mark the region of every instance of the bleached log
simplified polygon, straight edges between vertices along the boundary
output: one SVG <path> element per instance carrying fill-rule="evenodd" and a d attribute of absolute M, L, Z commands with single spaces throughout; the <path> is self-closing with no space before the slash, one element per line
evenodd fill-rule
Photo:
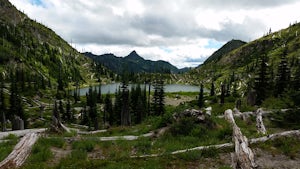
<path fill-rule="evenodd" d="M 296 136 L 299 137 L 300 135 L 300 130 L 293 130 L 291 131 L 286 131 L 265 136 L 257 138 L 250 139 L 249 143 L 251 144 L 255 144 L 260 142 L 264 142 L 270 140 L 276 139 L 282 137 Z M 172 154 L 177 154 L 186 153 L 192 151 L 199 150 L 203 150 L 207 149 L 212 148 L 220 149 L 233 147 L 234 144 L 232 143 L 225 143 L 223 144 L 213 145 L 205 146 L 201 146 L 187 149 L 179 150 L 169 153 Z M 152 154 L 136 156 L 131 156 L 131 158 L 144 158 L 153 157 L 157 157 L 165 155 L 169 155 L 165 153 L 161 153 L 163 154 Z M 232 158 L 234 162 L 235 160 L 235 155 L 236 154 L 232 153 Z M 235 168 L 237 167 L 232 167 Z M 94 139 L 93 137 L 92 139 Z M 235 163 L 234 165 L 236 165 Z"/>
<path fill-rule="evenodd" d="M 256 112 L 256 124 L 257 132 L 260 133 L 264 134 L 265 136 L 266 132 L 266 129 L 263 122 L 262 117 L 263 111 L 260 107 Z"/>
<path fill-rule="evenodd" d="M 17 168 L 21 166 L 25 161 L 29 155 L 31 151 L 32 147 L 38 139 L 39 135 L 35 133 L 28 133 L 20 140 L 13 150 L 0 164 L 0 168 L 2 169 Z"/>
<path fill-rule="evenodd" d="M 237 126 L 233 117 L 233 114 L 231 109 L 229 109 L 225 111 L 224 116 L 225 114 L 225 119 L 230 122 L 233 128 L 233 139 L 235 147 L 235 157 L 236 161 L 234 161 L 234 165 L 232 167 L 240 168 L 245 169 L 252 169 L 257 167 L 257 163 L 256 165 L 254 158 L 254 155 L 252 151 L 249 147 L 248 144 L 248 140 L 242 133 L 239 127 Z"/>

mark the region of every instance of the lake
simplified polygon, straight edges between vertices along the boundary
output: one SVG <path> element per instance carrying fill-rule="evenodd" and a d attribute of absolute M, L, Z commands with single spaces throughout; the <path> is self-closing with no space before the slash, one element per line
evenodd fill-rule
<path fill-rule="evenodd" d="M 176 92 L 198 92 L 200 91 L 200 87 L 198 86 L 189 85 L 173 84 L 168 84 L 164 86 L 165 92 L 169 93 Z M 113 83 L 111 84 L 106 84 L 101 85 L 101 93 L 104 94 L 109 94 L 107 93 L 113 94 L 118 90 L 121 84 L 122 83 Z M 89 87 L 85 88 L 81 88 L 80 91 L 80 95 L 83 96 L 88 92 L 89 88 Z M 136 85 L 134 84 L 129 84 L 128 87 L 129 91 L 131 89 L 132 85 Z M 95 86 L 94 89 L 95 87 L 98 91 L 99 86 Z M 151 90 L 154 91 L 153 86 L 151 86 Z M 143 86 L 145 85 L 141 85 L 141 88 L 145 87 Z M 148 84 L 147 86 L 147 91 L 148 89 Z"/>

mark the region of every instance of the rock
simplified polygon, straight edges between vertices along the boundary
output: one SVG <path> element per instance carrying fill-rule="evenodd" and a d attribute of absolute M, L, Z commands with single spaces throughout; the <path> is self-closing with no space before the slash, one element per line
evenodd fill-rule
<path fill-rule="evenodd" d="M 205 110 L 207 115 L 211 116 L 212 108 L 213 107 L 207 107 Z"/>
<path fill-rule="evenodd" d="M 191 117 L 195 118 L 197 122 L 203 122 L 205 119 L 205 115 L 201 110 L 191 109 L 187 109 L 182 112 L 180 113 L 175 113 L 173 114 L 173 118 L 177 121 L 178 121 L 183 118 L 187 117 Z"/>

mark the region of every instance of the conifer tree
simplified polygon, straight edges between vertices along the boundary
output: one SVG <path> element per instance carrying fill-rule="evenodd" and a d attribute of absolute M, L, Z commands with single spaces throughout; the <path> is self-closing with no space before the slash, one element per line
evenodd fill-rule
<path fill-rule="evenodd" d="M 5 103 L 4 90 L 4 77 L 3 79 L 1 74 L 0 76 L 0 82 L 1 80 L 0 85 L 0 108 L 1 116 L 2 130 L 1 130 L 2 132 L 6 131 L 6 107 Z"/>
<path fill-rule="evenodd" d="M 254 86 L 257 96 L 256 100 L 256 104 L 260 105 L 264 99 L 265 100 L 267 98 L 268 94 L 269 91 L 268 86 L 270 82 L 269 80 L 270 80 L 268 76 L 268 59 L 266 54 L 262 54 L 264 55 L 261 55 L 260 60 L 259 71 L 258 69 L 257 74 L 255 78 L 255 82 Z"/>
<path fill-rule="evenodd" d="M 225 103 L 225 92 L 226 94 L 225 88 L 225 84 L 222 83 L 221 86 L 221 90 L 220 103 L 223 104 Z"/>
<path fill-rule="evenodd" d="M 290 82 L 290 70 L 288 66 L 288 63 L 286 58 L 287 52 L 287 48 L 284 48 L 280 63 L 279 64 L 278 68 L 278 72 L 276 80 L 276 91 L 275 96 L 279 96 L 283 94 L 286 90 L 287 89 Z"/>
<path fill-rule="evenodd" d="M 114 123 L 113 124 L 121 125 L 121 120 L 122 104 L 122 97 L 120 87 L 117 91 L 116 89 L 115 96 L 115 100 L 113 110 Z"/>
<path fill-rule="evenodd" d="M 212 79 L 210 92 L 210 96 L 214 96 L 215 94 L 215 89 L 214 80 Z"/>
<path fill-rule="evenodd" d="M 104 102 L 105 103 L 104 108 L 104 114 L 103 121 L 105 125 L 107 121 L 107 119 L 110 125 L 113 125 L 114 121 L 113 107 L 112 102 L 110 95 L 111 94 L 106 94 Z"/>
<path fill-rule="evenodd" d="M 154 87 L 154 92 L 152 106 L 152 110 L 154 111 L 154 115 L 161 115 L 165 112 L 164 105 L 164 97 L 165 99 L 164 90 L 164 82 L 161 78 L 162 78 L 161 75 L 159 79 L 158 77 L 155 81 L 153 85 Z"/>
<path fill-rule="evenodd" d="M 57 104 L 57 102 L 55 99 L 54 103 L 53 112 L 53 116 L 58 120 L 60 120 L 60 117 Z"/>
<path fill-rule="evenodd" d="M 60 114 L 62 115 L 62 119 L 63 121 L 67 121 L 67 115 L 65 110 L 64 109 L 62 101 L 60 99 L 58 107 L 59 113 Z"/>
<path fill-rule="evenodd" d="M 200 89 L 200 90 L 198 98 L 198 104 L 199 108 L 202 108 L 204 105 L 204 94 L 203 85 L 201 82 Z"/>
<path fill-rule="evenodd" d="M 97 91 L 92 89 L 91 85 L 89 88 L 89 91 L 87 95 L 87 106 L 89 106 L 89 118 L 93 121 L 94 129 L 97 130 L 99 129 L 98 120 L 97 105 L 96 106 L 97 100 Z"/>

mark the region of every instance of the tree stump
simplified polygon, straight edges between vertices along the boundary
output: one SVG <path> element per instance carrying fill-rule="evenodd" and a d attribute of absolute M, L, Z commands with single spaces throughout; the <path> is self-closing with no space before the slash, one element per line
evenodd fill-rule
<path fill-rule="evenodd" d="M 266 133 L 266 129 L 263 122 L 262 117 L 263 111 L 260 107 L 256 112 L 256 125 L 258 133 L 261 133 L 265 135 Z"/>
<path fill-rule="evenodd" d="M 237 126 L 233 117 L 233 114 L 231 109 L 229 109 L 225 111 L 224 116 L 225 114 L 225 119 L 230 122 L 233 128 L 233 139 L 235 146 L 235 153 L 233 157 L 232 156 L 233 161 L 232 166 L 233 168 L 250 169 L 257 168 L 257 164 L 256 164 L 254 159 L 254 155 L 252 151 L 248 146 L 248 140 L 242 133 L 239 127 Z"/>
<path fill-rule="evenodd" d="M 14 118 L 12 122 L 12 129 L 15 130 L 24 130 L 24 121 L 18 116 L 14 116 Z"/>

